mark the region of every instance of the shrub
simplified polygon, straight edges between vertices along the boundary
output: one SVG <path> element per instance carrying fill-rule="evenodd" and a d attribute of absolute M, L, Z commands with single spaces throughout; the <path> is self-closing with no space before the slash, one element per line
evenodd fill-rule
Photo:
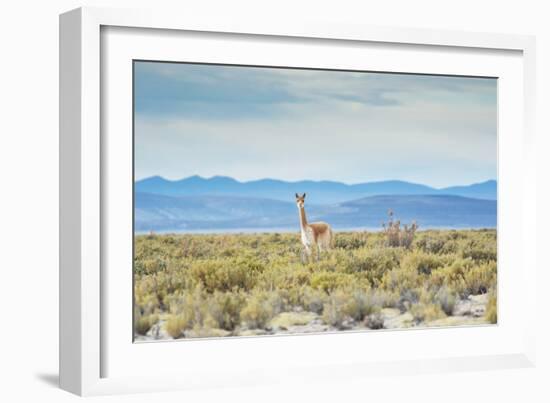
<path fill-rule="evenodd" d="M 207 293 L 199 284 L 193 291 L 187 291 L 180 294 L 171 296 L 168 301 L 172 324 L 167 325 L 176 328 L 183 325 L 182 329 L 196 329 L 202 327 L 206 327 L 216 329 L 233 330 L 240 322 L 240 313 L 245 301 L 243 294 L 238 292 L 222 292 L 216 291 L 212 294 Z M 174 333 L 179 333 L 176 329 Z"/>
<path fill-rule="evenodd" d="M 323 291 L 309 287 L 304 287 L 301 292 L 302 298 L 302 306 L 305 310 L 321 314 L 323 310 L 324 303 L 327 297 L 326 293 Z"/>
<path fill-rule="evenodd" d="M 456 304 L 456 294 L 452 293 L 450 289 L 443 285 L 437 292 L 434 297 L 434 301 L 439 305 L 446 315 L 452 315 L 454 308 Z"/>
<path fill-rule="evenodd" d="M 439 253 L 440 254 L 444 255 L 457 254 L 459 251 L 459 244 L 457 241 L 449 240 L 444 243 L 444 244 Z"/>
<path fill-rule="evenodd" d="M 192 291 L 186 291 L 180 294 L 170 296 L 167 300 L 169 309 L 170 315 L 166 322 L 166 330 L 174 337 L 177 337 L 172 334 L 179 334 L 185 329 L 190 329 L 196 324 L 202 325 L 203 320 L 206 315 L 205 309 L 207 305 L 204 300 L 204 293 L 202 288 L 199 286 Z"/>
<path fill-rule="evenodd" d="M 426 253 L 437 254 L 441 253 L 446 244 L 445 240 L 438 238 L 426 236 L 416 242 L 417 247 Z"/>
<path fill-rule="evenodd" d="M 374 295 L 369 292 L 361 290 L 344 290 L 340 289 L 331 293 L 328 297 L 324 305 L 323 312 L 323 320 L 328 324 L 337 327 L 342 327 L 343 323 L 346 319 L 352 319 L 356 321 L 364 320 L 364 317 L 378 311 L 379 307 L 376 303 Z"/>
<path fill-rule="evenodd" d="M 395 292 L 401 296 L 424 285 L 424 279 L 415 268 L 407 267 L 400 267 L 385 273 L 382 279 L 380 288 L 381 287 L 384 291 Z"/>
<path fill-rule="evenodd" d="M 291 326 L 300 325 L 305 325 L 315 319 L 316 314 L 309 312 L 282 312 L 273 319 L 271 320 L 270 325 L 277 328 L 287 329 Z"/>
<path fill-rule="evenodd" d="M 230 291 L 234 289 L 248 290 L 253 287 L 255 280 L 256 262 L 247 261 L 232 259 L 216 259 L 218 260 L 200 261 L 196 262 L 190 269 L 190 274 L 193 279 L 204 287 L 208 292 L 212 292 L 216 290 L 221 291 Z"/>
<path fill-rule="evenodd" d="M 377 329 L 383 329 L 384 327 L 384 320 L 383 316 L 379 313 L 373 313 L 366 317 L 365 316 L 364 325 L 367 327 L 374 330 Z"/>
<path fill-rule="evenodd" d="M 399 249 L 393 249 L 379 248 L 360 253 L 355 254 L 349 262 L 346 262 L 345 269 L 347 273 L 358 274 L 367 279 L 371 287 L 378 287 L 385 273 L 399 266 L 400 258 L 402 254 Z"/>
<path fill-rule="evenodd" d="M 206 307 L 209 327 L 229 330 L 233 330 L 240 322 L 240 312 L 246 301 L 241 293 L 223 293 L 216 291 L 207 301 Z"/>
<path fill-rule="evenodd" d="M 345 314 L 358 321 L 363 320 L 365 316 L 369 315 L 379 309 L 376 298 L 375 294 L 371 292 L 366 292 L 362 290 L 356 290 L 349 292 L 344 292 L 349 295 L 343 307 L 343 310 Z"/>
<path fill-rule="evenodd" d="M 418 273 L 427 275 L 431 274 L 432 270 L 439 268 L 444 266 L 447 261 L 447 258 L 436 255 L 423 252 L 419 251 L 414 251 L 404 256 L 401 262 L 401 267 L 408 269 L 414 270 Z"/>
<path fill-rule="evenodd" d="M 498 319 L 497 316 L 497 298 L 495 293 L 491 293 L 488 300 L 486 308 L 485 319 L 491 323 L 492 324 L 496 324 Z"/>
<path fill-rule="evenodd" d="M 256 292 L 249 296 L 246 304 L 240 314 L 241 321 L 245 322 L 248 328 L 265 328 L 269 321 L 282 310 L 283 304 L 280 298 L 276 293 L 263 291 L 265 292 Z"/>
<path fill-rule="evenodd" d="M 334 327 L 341 328 L 346 318 L 343 307 L 345 303 L 345 296 L 339 293 L 334 293 L 329 296 L 324 304 L 322 318 L 325 323 Z"/>
<path fill-rule="evenodd" d="M 436 286 L 446 285 L 449 289 L 463 298 L 467 298 L 470 295 L 475 295 L 485 293 L 496 284 L 497 270 L 496 262 L 483 263 L 478 265 L 470 258 L 466 259 L 460 259 L 455 261 L 451 265 L 441 269 L 435 270 L 430 278 L 431 285 Z"/>
<path fill-rule="evenodd" d="M 476 261 L 485 262 L 492 261 L 496 261 L 497 255 L 496 242 L 489 242 L 486 240 L 470 240 L 464 247 L 461 255 L 465 258 L 470 258 Z"/>
<path fill-rule="evenodd" d="M 418 324 L 435 320 L 445 317 L 445 314 L 439 305 L 426 303 L 417 303 L 419 304 L 412 305 L 410 309 L 410 313 L 412 314 L 414 321 Z"/>
<path fill-rule="evenodd" d="M 399 305 L 402 310 L 407 308 L 411 303 L 415 303 L 418 299 L 421 290 L 431 285 L 430 274 L 439 267 L 444 265 L 447 258 L 422 252 L 416 250 L 404 255 L 399 267 L 385 273 L 380 284 L 380 289 L 393 293 L 397 293 L 400 297 Z"/>
<path fill-rule="evenodd" d="M 157 257 L 146 259 L 140 260 L 136 260 L 134 265 L 134 269 L 137 273 L 142 274 L 151 274 L 166 270 L 167 264 L 166 260 L 162 258 L 157 256 Z"/>
<path fill-rule="evenodd" d="M 202 326 L 197 325 L 185 333 L 185 336 L 191 338 L 219 337 L 224 337 L 232 334 L 230 332 L 222 329 L 209 327 L 208 325 Z"/>
<path fill-rule="evenodd" d="M 186 281 L 184 277 L 177 274 L 166 272 L 160 272 L 146 276 L 144 280 L 140 282 L 138 286 L 135 287 L 135 302 L 146 310 L 153 310 L 156 306 L 161 310 L 166 309 L 166 297 L 172 295 L 175 291 L 185 289 L 186 287 Z"/>
<path fill-rule="evenodd" d="M 352 286 L 356 281 L 352 275 L 342 273 L 328 272 L 322 272 L 318 273 L 314 273 L 311 277 L 311 287 L 323 290 L 327 293 L 337 288 L 340 288 Z"/>
<path fill-rule="evenodd" d="M 496 262 L 490 262 L 473 268 L 464 274 L 464 289 L 463 294 L 468 295 L 472 294 L 474 295 L 486 293 L 496 282 L 497 269 Z"/>
<path fill-rule="evenodd" d="M 272 320 L 277 317 L 291 321 L 320 315 L 325 322 L 342 330 L 361 322 L 373 328 L 380 326 L 380 308 L 393 307 L 413 312 L 418 323 L 451 313 L 458 298 L 466 298 L 471 294 L 485 293 L 496 288 L 496 231 L 459 230 L 455 231 L 414 231 L 414 241 L 409 245 L 403 243 L 398 235 L 399 244 L 388 247 L 388 232 L 357 232 L 337 233 L 336 247 L 317 262 L 301 265 L 299 259 L 300 242 L 298 233 L 260 234 L 228 234 L 136 235 L 135 240 L 134 272 L 135 334 L 148 334 L 159 318 L 163 319 L 164 326 L 172 337 L 196 337 L 238 335 L 254 328 L 268 329 Z M 487 303 L 487 321 L 496 316 L 496 296 Z M 399 233 L 405 229 L 399 224 Z"/>
<path fill-rule="evenodd" d="M 289 265 L 280 267 L 276 266 L 271 266 L 265 269 L 262 274 L 257 277 L 257 287 L 269 291 L 276 289 L 283 290 L 287 290 L 298 289 L 305 285 L 308 285 L 310 281 L 311 273 L 306 266 L 299 264 L 294 265 Z"/>
<path fill-rule="evenodd" d="M 339 236 L 335 238 L 335 248 L 343 249 L 348 250 L 354 250 L 362 248 L 367 244 L 367 237 L 366 233 L 350 233 L 346 234 L 339 234 Z"/>
<path fill-rule="evenodd" d="M 403 289 L 398 300 L 397 305 L 401 312 L 407 311 L 415 304 L 420 300 L 420 295 L 422 290 L 418 288 L 413 289 Z"/>
<path fill-rule="evenodd" d="M 138 313 L 134 318 L 135 324 L 134 323 L 136 333 L 141 335 L 145 335 L 158 320 L 158 315 L 143 315 Z"/>
<path fill-rule="evenodd" d="M 167 332 L 170 336 L 174 338 L 178 338 L 183 337 L 184 333 L 182 332 L 188 327 L 189 323 L 188 319 L 184 315 L 180 315 L 174 314 L 176 315 L 170 315 L 167 319 L 164 325 Z"/>
<path fill-rule="evenodd" d="M 388 224 L 384 223 L 382 224 L 384 232 L 386 236 L 386 246 L 395 247 L 401 247 L 410 248 L 413 242 L 415 233 L 419 226 L 414 221 L 410 226 L 405 224 L 402 228 L 400 221 L 394 221 L 393 212 L 390 208 L 388 211 Z"/>
<path fill-rule="evenodd" d="M 390 307 L 394 308 L 398 306 L 400 296 L 398 294 L 390 292 L 379 290 L 373 291 L 373 300 L 376 305 L 382 308 Z"/>

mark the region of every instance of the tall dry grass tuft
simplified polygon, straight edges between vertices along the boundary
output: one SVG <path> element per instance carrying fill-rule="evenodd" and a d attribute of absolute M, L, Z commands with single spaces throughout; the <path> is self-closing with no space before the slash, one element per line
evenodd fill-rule
<path fill-rule="evenodd" d="M 392 209 L 388 209 L 388 223 L 383 222 L 382 225 L 386 238 L 386 245 L 390 247 L 403 247 L 409 249 L 411 248 L 415 234 L 418 228 L 417 222 L 413 221 L 411 225 L 404 224 L 402 228 L 399 220 L 394 221 L 394 214 Z"/>

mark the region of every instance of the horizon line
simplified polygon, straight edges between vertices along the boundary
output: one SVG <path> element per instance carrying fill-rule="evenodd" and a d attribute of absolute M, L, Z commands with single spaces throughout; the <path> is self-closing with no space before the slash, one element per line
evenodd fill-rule
<path fill-rule="evenodd" d="M 429 187 L 436 190 L 440 190 L 452 187 L 472 186 L 482 184 L 489 182 L 497 182 L 497 179 L 493 178 L 488 179 L 477 182 L 473 182 L 464 184 L 457 184 L 440 187 L 437 187 L 423 183 L 399 179 L 394 179 L 376 180 L 352 183 L 328 179 L 324 180 L 304 179 L 294 181 L 267 177 L 243 181 L 233 177 L 224 175 L 215 175 L 207 177 L 196 174 L 176 179 L 170 179 L 166 178 L 161 175 L 153 175 L 134 180 L 135 183 L 155 178 L 159 178 L 165 181 L 174 183 L 194 178 L 205 180 L 220 179 L 229 179 L 241 184 L 246 184 L 268 180 L 288 183 L 292 184 L 302 182 L 307 182 L 320 183 L 325 182 L 342 184 L 348 186 L 388 182 L 400 182 Z"/>

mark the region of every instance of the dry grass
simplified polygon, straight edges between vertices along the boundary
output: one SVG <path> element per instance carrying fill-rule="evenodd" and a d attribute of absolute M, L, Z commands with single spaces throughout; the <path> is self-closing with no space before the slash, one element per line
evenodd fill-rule
<path fill-rule="evenodd" d="M 488 322 L 489 320 L 489 323 L 496 324 L 498 319 L 497 314 L 497 302 L 496 293 L 492 292 L 489 297 L 489 299 L 487 305 L 485 317 Z"/>
<path fill-rule="evenodd" d="M 336 233 L 335 248 L 317 263 L 301 264 L 299 234 L 147 235 L 135 237 L 135 334 L 146 334 L 161 317 L 165 319 L 165 329 L 173 338 L 236 334 L 244 329 L 269 329 L 271 321 L 281 313 L 300 311 L 318 314 L 327 325 L 344 329 L 349 322 L 368 323 L 375 329 L 380 325 L 379 310 L 390 307 L 410 312 L 418 324 L 452 314 L 456 302 L 471 295 L 486 293 L 496 288 L 496 230 L 418 231 L 414 230 L 414 240 L 405 245 L 389 246 L 387 232 L 368 233 L 364 232 Z M 487 321 L 496 323 L 496 295 L 491 294 L 487 311 Z"/>

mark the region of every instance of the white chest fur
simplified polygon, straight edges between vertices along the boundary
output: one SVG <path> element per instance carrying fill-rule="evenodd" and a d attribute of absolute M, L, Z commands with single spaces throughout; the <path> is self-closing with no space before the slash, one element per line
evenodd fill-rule
<path fill-rule="evenodd" d="M 314 238 L 313 234 L 313 230 L 310 228 L 306 227 L 301 229 L 301 240 L 304 246 L 310 246 L 313 242 L 313 238 Z"/>

